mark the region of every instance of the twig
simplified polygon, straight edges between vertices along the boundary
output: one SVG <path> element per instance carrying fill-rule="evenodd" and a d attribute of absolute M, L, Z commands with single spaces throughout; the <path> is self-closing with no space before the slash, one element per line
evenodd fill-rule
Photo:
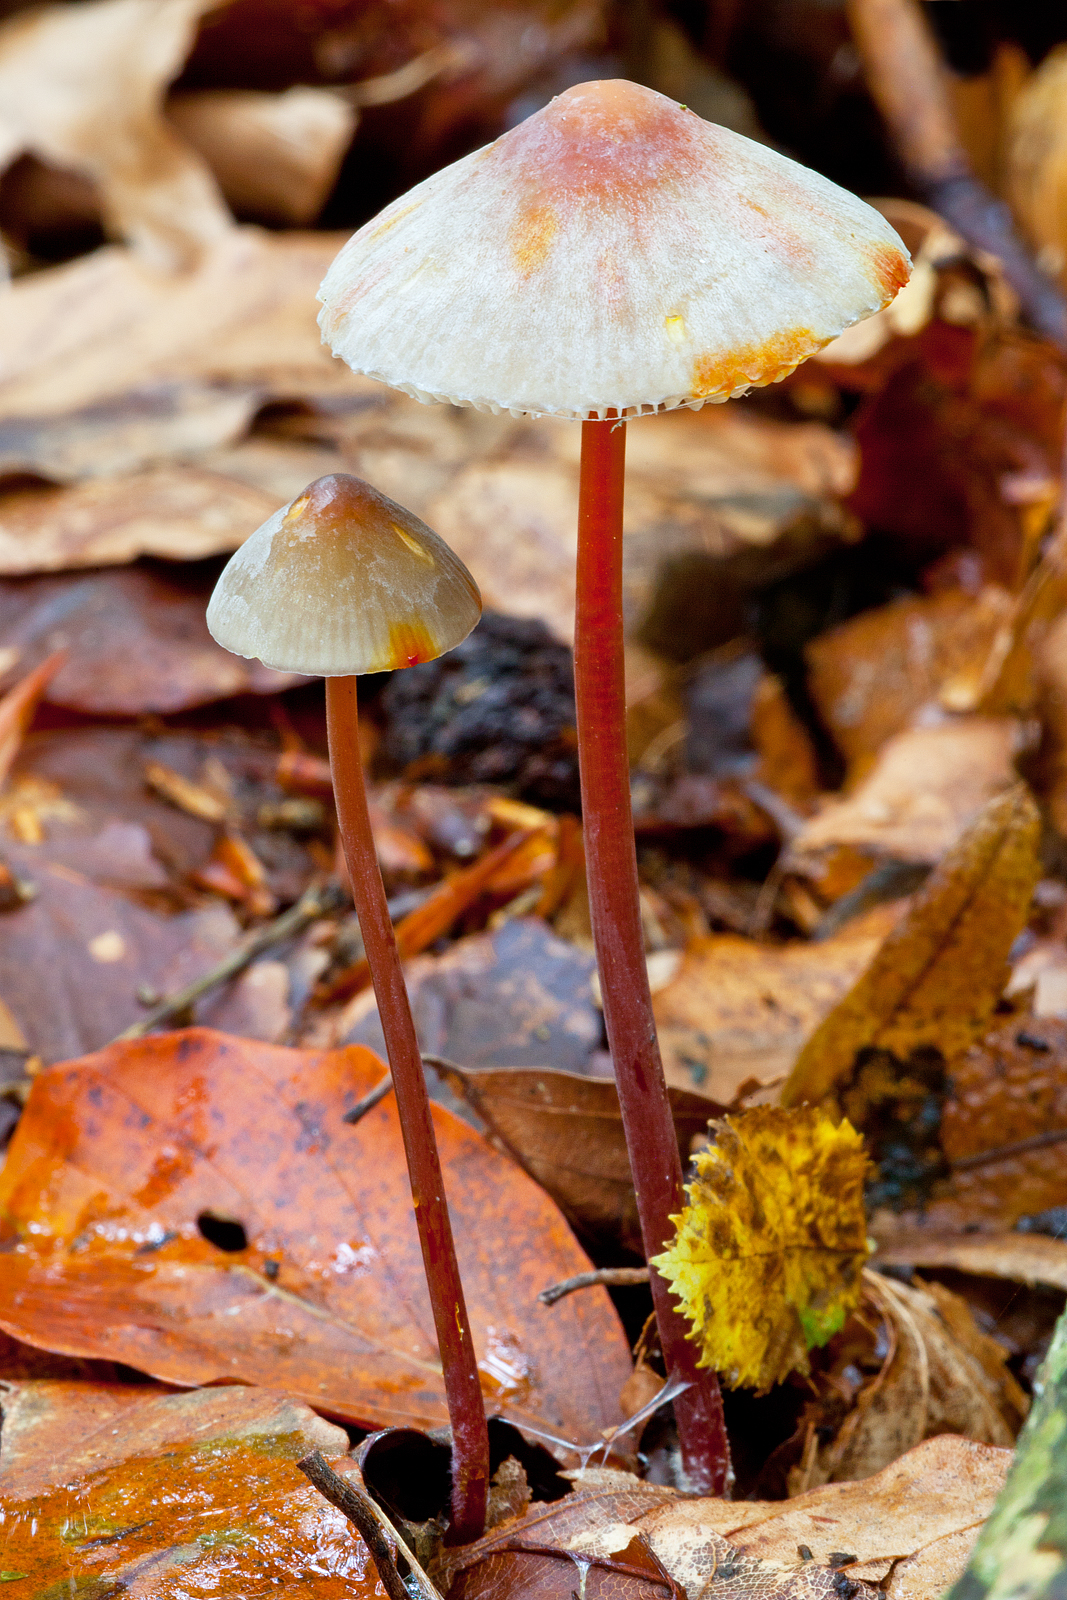
<path fill-rule="evenodd" d="M 566 1296 L 583 1288 L 601 1285 L 610 1286 L 625 1286 L 649 1283 L 649 1270 L 647 1266 L 635 1268 L 607 1268 L 587 1271 L 560 1281 L 538 1294 L 538 1301 L 547 1306 L 553 1305 Z"/>
<path fill-rule="evenodd" d="M 393 1090 L 392 1076 L 390 1072 L 371 1090 L 358 1101 L 355 1106 L 343 1115 L 342 1122 L 355 1126 Z"/>
<path fill-rule="evenodd" d="M 950 1163 L 952 1172 L 969 1170 L 1032 1151 L 1045 1148 L 1067 1140 L 1067 1129 L 1048 1130 L 1008 1144 L 988 1149 Z"/>
<path fill-rule="evenodd" d="M 140 1020 L 118 1035 L 114 1042 L 139 1039 L 181 1013 L 212 989 L 241 973 L 260 954 L 300 932 L 317 919 L 339 909 L 347 900 L 337 883 L 312 884 L 297 902 L 282 914 L 260 928 L 207 972 L 176 993 L 160 1001 Z"/>
<path fill-rule="evenodd" d="M 320 1451 L 314 1450 L 298 1461 L 297 1466 L 326 1500 L 341 1512 L 356 1529 L 369 1550 L 384 1588 L 391 1600 L 411 1600 L 370 1498 L 353 1483 L 333 1470 Z"/>
<path fill-rule="evenodd" d="M 902 161 L 918 191 L 969 244 L 996 255 L 1020 301 L 1023 314 L 1036 330 L 1061 346 L 1067 345 L 1067 306 L 1057 285 L 1040 270 L 1014 227 L 1011 213 L 975 175 L 959 132 L 940 48 L 917 0 L 848 0 L 848 16 L 871 94 L 889 128 Z"/>

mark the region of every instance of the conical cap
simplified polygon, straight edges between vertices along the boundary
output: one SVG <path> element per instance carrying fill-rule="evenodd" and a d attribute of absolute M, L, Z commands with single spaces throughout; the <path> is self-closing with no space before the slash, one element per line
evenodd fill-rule
<path fill-rule="evenodd" d="M 575 418 L 626 415 L 720 400 L 782 377 L 851 324 L 883 308 L 908 278 L 910 261 L 901 239 L 878 212 L 842 188 L 774 151 L 711 123 L 658 93 L 625 80 L 579 84 L 490 145 L 431 176 L 359 230 L 337 256 L 320 290 L 323 339 L 353 368 L 423 400 Z"/>
<path fill-rule="evenodd" d="M 278 669 L 322 676 L 376 673 L 432 660 L 458 644 L 472 630 L 481 613 L 480 594 L 469 572 L 447 544 L 418 518 L 356 477 L 333 473 L 316 481 L 292 502 L 272 515 L 236 552 L 223 571 L 209 603 L 206 620 L 212 636 L 226 649 Z"/>

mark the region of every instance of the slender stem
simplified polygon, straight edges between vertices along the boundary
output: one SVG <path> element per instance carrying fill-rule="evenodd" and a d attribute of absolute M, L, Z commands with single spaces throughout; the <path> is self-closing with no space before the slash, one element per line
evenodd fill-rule
<path fill-rule="evenodd" d="M 460 1278 L 420 1053 L 372 836 L 358 742 L 356 677 L 326 679 L 327 726 L 339 827 L 391 1066 L 417 1224 L 442 1364 L 453 1441 L 450 1543 L 465 1543 L 479 1537 L 484 1529 L 489 1463 L 488 1437 L 475 1353 Z"/>
<path fill-rule="evenodd" d="M 674 1235 L 670 1217 L 684 1205 L 681 1164 L 656 1035 L 643 946 L 626 746 L 622 598 L 622 520 L 626 425 L 609 420 L 583 422 L 579 515 L 575 671 L 580 773 L 591 914 L 605 1017 L 646 1257 L 656 1255 Z M 684 1463 L 693 1489 L 722 1495 L 729 1483 L 729 1450 L 716 1375 L 696 1366 L 697 1353 L 664 1279 L 653 1270 L 649 1279 L 669 1378 L 689 1380 L 691 1386 L 674 1402 Z"/>
<path fill-rule="evenodd" d="M 331 1468 L 320 1450 L 314 1450 L 298 1461 L 296 1465 L 330 1504 L 336 1507 L 357 1530 L 370 1552 L 383 1587 L 391 1600 L 411 1600 L 399 1572 L 392 1552 L 368 1496 L 357 1486 Z"/>

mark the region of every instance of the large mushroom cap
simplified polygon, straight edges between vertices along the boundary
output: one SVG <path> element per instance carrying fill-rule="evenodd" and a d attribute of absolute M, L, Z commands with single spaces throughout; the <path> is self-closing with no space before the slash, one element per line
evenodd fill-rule
<path fill-rule="evenodd" d="M 908 256 L 900 238 L 877 211 L 821 176 L 742 136 L 712 124 L 654 91 L 622 80 L 579 84 L 493 143 L 430 177 L 359 230 L 339 253 L 320 289 L 323 338 L 351 367 L 424 400 L 569 417 L 628 415 L 721 399 L 782 377 L 851 324 L 886 306 L 909 276 Z"/>
<path fill-rule="evenodd" d="M 458 644 L 472 630 L 481 613 L 480 594 L 469 572 L 449 546 L 417 517 L 354 476 L 331 474 L 315 481 L 291 503 L 273 514 L 231 558 L 219 579 L 206 612 L 209 630 L 221 646 L 240 656 L 255 657 L 274 668 L 320 676 L 376 673 L 432 660 Z"/>

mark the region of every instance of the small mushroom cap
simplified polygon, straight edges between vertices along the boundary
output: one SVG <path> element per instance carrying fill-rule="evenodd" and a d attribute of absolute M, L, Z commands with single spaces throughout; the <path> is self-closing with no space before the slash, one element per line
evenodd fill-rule
<path fill-rule="evenodd" d="M 314 481 L 300 496 L 268 518 L 233 556 L 219 578 L 207 610 L 207 626 L 218 643 L 236 655 L 259 658 L 266 666 L 318 676 L 376 673 L 432 660 L 462 642 L 481 615 L 481 596 L 468 570 L 446 543 L 417 517 L 353 475 L 331 474 Z"/>
<path fill-rule="evenodd" d="M 366 224 L 343 247 L 320 288 L 322 337 L 351 367 L 423 400 L 574 418 L 635 414 L 719 400 L 779 379 L 851 324 L 885 307 L 909 276 L 909 255 L 897 234 L 877 211 L 830 181 L 756 142 L 712 124 L 653 90 L 623 80 L 579 84 L 494 142 L 430 177 Z"/>

